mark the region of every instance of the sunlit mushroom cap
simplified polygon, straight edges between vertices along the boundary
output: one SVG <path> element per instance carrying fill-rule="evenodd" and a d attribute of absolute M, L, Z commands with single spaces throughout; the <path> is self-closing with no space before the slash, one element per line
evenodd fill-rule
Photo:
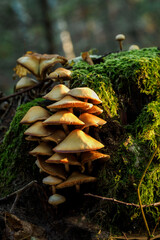
<path fill-rule="evenodd" d="M 45 125 L 57 125 L 61 124 L 74 125 L 84 125 L 84 122 L 80 120 L 72 113 L 66 110 L 61 111 L 57 112 L 51 116 L 42 123 Z"/>
<path fill-rule="evenodd" d="M 67 95 L 71 95 L 71 96 L 80 98 L 84 99 L 88 99 L 94 104 L 99 104 L 103 102 L 99 99 L 99 98 L 97 94 L 91 89 L 87 87 L 80 87 L 78 88 L 74 88 L 67 93 Z"/>
<path fill-rule="evenodd" d="M 98 126 L 106 124 L 106 121 L 92 114 L 86 113 L 84 113 L 80 115 L 79 118 L 79 119 L 85 123 L 85 124 L 82 128 L 82 129 L 87 127 L 92 126 L 98 127 Z"/>
<path fill-rule="evenodd" d="M 70 89 L 66 86 L 62 84 L 57 84 L 59 85 L 54 86 L 52 90 L 44 96 L 43 97 L 43 98 L 54 101 L 58 101 L 62 99 L 67 93 Z"/>
<path fill-rule="evenodd" d="M 36 122 L 27 129 L 24 133 L 26 135 L 34 136 L 38 137 L 42 137 L 47 136 L 52 134 L 51 130 L 47 129 L 43 124 L 41 121 L 38 121 Z"/>
<path fill-rule="evenodd" d="M 94 177 L 82 174 L 82 173 L 77 172 L 73 172 L 68 178 L 67 180 L 63 182 L 56 186 L 58 187 L 55 188 L 59 189 L 66 188 L 66 187 L 70 187 L 74 186 L 78 184 L 79 185 L 85 183 L 91 182 L 95 182 L 96 181 L 96 177 Z"/>
<path fill-rule="evenodd" d="M 45 109 L 39 106 L 35 106 L 31 107 L 20 122 L 22 124 L 30 124 L 40 120 L 44 120 L 50 117 L 50 116 L 49 112 Z"/>
<path fill-rule="evenodd" d="M 26 77 L 22 77 L 17 83 L 15 89 L 17 90 L 30 87 L 35 86 L 37 83 L 37 81 L 31 78 L 24 76 Z"/>
<path fill-rule="evenodd" d="M 125 35 L 123 34 L 120 34 L 116 35 L 115 39 L 118 41 L 126 40 L 125 39 Z"/>
<path fill-rule="evenodd" d="M 97 151 L 88 151 L 90 152 L 85 152 L 81 153 L 81 164 L 83 165 L 88 162 L 91 161 L 93 161 L 97 159 L 104 158 L 107 160 L 111 157 L 110 156 L 106 154 L 101 153 Z"/>
<path fill-rule="evenodd" d="M 65 202 L 66 200 L 67 199 L 63 196 L 59 194 L 54 194 L 50 196 L 48 201 L 51 205 L 56 206 L 60 204 Z"/>
<path fill-rule="evenodd" d="M 48 176 L 44 178 L 43 178 L 42 182 L 47 185 L 56 185 L 62 183 L 63 180 L 59 178 L 49 175 L 50 176 Z"/>
<path fill-rule="evenodd" d="M 54 79 L 52 80 L 56 79 L 60 79 L 67 80 L 71 79 L 71 71 L 67 69 L 63 68 L 58 68 L 53 72 L 52 72 L 48 75 L 48 79 Z"/>
<path fill-rule="evenodd" d="M 46 107 L 50 109 L 54 108 L 52 109 L 56 108 L 60 109 L 61 108 L 72 108 L 76 107 L 77 108 L 82 108 L 80 107 L 88 109 L 92 107 L 93 105 L 90 103 L 83 102 L 78 100 L 75 98 L 71 96 L 65 96 L 64 98 L 57 102 Z"/>
<path fill-rule="evenodd" d="M 129 50 L 139 50 L 140 49 L 138 45 L 131 45 L 129 48 Z"/>
<path fill-rule="evenodd" d="M 82 131 L 83 130 L 75 129 L 59 144 L 53 149 L 55 152 L 64 153 L 74 153 L 87 151 L 96 150 L 104 147 L 104 145 L 98 141 Z"/>
<path fill-rule="evenodd" d="M 81 166 L 80 162 L 78 162 L 76 158 L 73 154 L 67 153 L 57 153 L 53 154 L 50 158 L 45 161 L 48 163 L 52 163 L 65 164 L 74 165 Z"/>
<path fill-rule="evenodd" d="M 95 105 L 94 105 L 89 109 L 84 112 L 90 113 L 96 115 L 100 115 L 103 111 L 104 110 Z"/>
<path fill-rule="evenodd" d="M 46 143 L 45 142 L 41 142 L 38 146 L 28 153 L 34 156 L 40 155 L 47 156 L 51 156 L 53 154 L 52 147 Z"/>
<path fill-rule="evenodd" d="M 54 130 L 56 131 L 52 134 L 48 136 L 40 138 L 43 140 L 41 141 L 46 141 L 44 142 L 49 141 L 54 142 L 58 144 L 59 143 L 66 137 L 66 135 L 64 131 L 59 129 L 60 130 Z"/>
<path fill-rule="evenodd" d="M 66 173 L 63 167 L 63 166 L 58 165 L 56 164 L 52 164 L 46 163 L 42 157 L 41 156 L 37 156 L 37 160 L 39 165 L 42 170 L 52 176 L 58 177 L 65 180 L 66 178 Z"/>

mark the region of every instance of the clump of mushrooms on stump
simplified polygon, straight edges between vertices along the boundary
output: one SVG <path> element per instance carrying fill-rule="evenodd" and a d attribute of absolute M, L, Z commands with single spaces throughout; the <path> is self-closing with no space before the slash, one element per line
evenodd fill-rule
<path fill-rule="evenodd" d="M 54 206 L 58 205 L 67 199 L 56 192 L 59 189 L 75 186 L 76 191 L 80 191 L 80 185 L 86 183 L 96 181 L 96 177 L 91 175 L 93 167 L 92 166 L 92 161 L 103 158 L 108 160 L 110 156 L 97 151 L 105 146 L 102 143 L 94 138 L 90 134 L 90 128 L 97 127 L 104 125 L 106 121 L 96 116 L 100 114 L 103 110 L 96 105 L 101 103 L 101 101 L 95 92 L 91 89 L 87 87 L 75 88 L 70 90 L 69 88 L 62 84 L 58 84 L 48 93 L 43 98 L 54 102 L 44 108 L 38 106 L 33 107 L 28 111 L 21 121 L 22 124 L 30 124 L 29 128 L 23 133 L 28 136 L 27 140 L 34 141 L 38 141 L 38 146 L 29 152 L 31 154 L 37 158 L 36 163 L 42 173 L 43 171 L 46 175 L 42 180 L 44 184 L 51 186 L 52 194 L 49 198 L 49 203 Z M 87 163 L 88 168 L 85 167 Z"/>

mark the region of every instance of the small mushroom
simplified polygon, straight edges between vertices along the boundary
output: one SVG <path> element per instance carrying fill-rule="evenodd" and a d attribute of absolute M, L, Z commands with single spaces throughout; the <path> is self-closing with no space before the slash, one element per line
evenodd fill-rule
<path fill-rule="evenodd" d="M 42 122 L 43 121 L 38 121 L 34 123 L 23 133 L 26 135 L 38 137 L 43 137 L 51 135 L 51 134 L 54 132 L 44 126 Z"/>
<path fill-rule="evenodd" d="M 31 124 L 37 121 L 44 120 L 50 117 L 50 116 L 49 112 L 45 109 L 39 106 L 35 106 L 31 107 L 20 122 L 22 124 Z"/>
<path fill-rule="evenodd" d="M 48 201 L 51 205 L 56 206 L 65 202 L 66 200 L 67 199 L 63 196 L 59 194 L 52 194 L 54 195 L 50 196 Z"/>
<path fill-rule="evenodd" d="M 139 50 L 140 49 L 138 45 L 132 45 L 129 47 L 129 51 L 134 50 Z"/>
<path fill-rule="evenodd" d="M 55 142 L 57 144 L 59 144 L 66 136 L 65 132 L 63 130 L 57 129 L 54 133 L 48 136 L 40 138 L 43 140 L 41 141 L 45 141 L 46 143 L 46 141 Z"/>
<path fill-rule="evenodd" d="M 43 178 L 42 182 L 47 185 L 51 185 L 52 187 L 52 193 L 55 194 L 56 192 L 56 185 L 57 185 L 63 182 L 63 180 L 59 178 L 49 175 L 50 176 L 48 176 L 44 178 Z"/>
<path fill-rule="evenodd" d="M 61 100 L 67 93 L 70 89 L 64 85 L 63 84 L 59 84 L 55 86 L 54 86 L 52 90 L 44 96 L 42 97 L 48 100 L 57 101 Z"/>
<path fill-rule="evenodd" d="M 103 111 L 104 110 L 95 105 L 94 105 L 89 109 L 84 111 L 87 113 L 93 114 L 96 115 L 100 115 Z"/>
<path fill-rule="evenodd" d="M 96 150 L 104 147 L 104 145 L 100 142 L 90 136 L 82 131 L 83 130 L 75 129 L 59 144 L 52 150 L 59 153 L 79 153 L 87 151 Z"/>
<path fill-rule="evenodd" d="M 125 35 L 123 34 L 118 34 L 117 36 L 116 34 L 115 40 L 119 42 L 120 51 L 122 51 L 122 43 L 124 39 L 125 41 Z"/>
<path fill-rule="evenodd" d="M 79 88 L 74 88 L 70 90 L 70 91 L 66 94 L 71 96 L 74 97 L 80 98 L 82 99 L 86 102 L 88 102 L 89 99 L 90 101 L 90 102 L 94 104 L 99 104 L 103 102 L 99 99 L 99 98 L 97 94 L 91 89 L 87 87 L 77 87 Z"/>
<path fill-rule="evenodd" d="M 34 86 L 38 83 L 37 82 L 36 80 L 25 76 L 26 77 L 22 77 L 17 83 L 15 87 L 16 90 L 22 89 Z"/>
<path fill-rule="evenodd" d="M 76 187 L 76 191 L 79 192 L 80 190 L 80 184 L 91 182 L 95 182 L 96 181 L 96 177 L 88 176 L 78 172 L 73 172 L 67 179 L 67 180 L 59 184 L 58 184 L 56 188 L 58 189 L 62 189 L 63 188 L 75 186 Z"/>
<path fill-rule="evenodd" d="M 52 72 L 48 75 L 47 79 L 52 79 L 54 81 L 60 81 L 60 83 L 63 83 L 64 80 L 70 80 L 71 78 L 71 71 L 67 69 L 63 68 L 58 68 L 53 72 Z"/>
<path fill-rule="evenodd" d="M 28 153 L 34 156 L 40 155 L 47 156 L 51 156 L 53 154 L 52 147 L 46 143 L 45 142 L 41 142 L 38 146 Z"/>

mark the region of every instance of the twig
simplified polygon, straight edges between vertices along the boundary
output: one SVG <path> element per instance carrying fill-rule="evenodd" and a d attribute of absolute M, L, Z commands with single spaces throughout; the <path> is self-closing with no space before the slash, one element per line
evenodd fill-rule
<path fill-rule="evenodd" d="M 122 204 L 127 206 L 131 206 L 135 207 L 140 208 L 140 205 L 133 203 L 129 203 L 118 200 L 113 198 L 109 198 L 101 196 L 96 195 L 89 193 L 87 193 L 83 195 L 88 196 L 89 196 L 97 198 L 104 200 L 110 201 L 118 204 Z M 160 202 L 156 202 L 158 203 L 154 203 L 146 205 L 142 205 L 143 208 L 149 207 L 153 207 L 151 206 L 155 207 L 160 206 Z"/>
<path fill-rule="evenodd" d="M 10 212 L 13 212 L 13 208 L 14 209 L 17 202 L 19 198 L 21 193 L 28 188 L 37 183 L 37 182 L 38 181 L 35 180 L 31 181 L 31 182 L 27 184 L 23 187 L 20 189 L 19 189 L 16 191 L 10 194 L 5 197 L 1 198 L 0 201 L 4 201 L 13 196 L 16 195 L 15 199 L 11 207 Z"/>
<path fill-rule="evenodd" d="M 147 230 L 148 236 L 148 240 L 151 238 L 151 235 L 147 221 L 143 210 L 142 203 L 140 195 L 140 187 L 147 171 L 156 154 L 158 150 L 158 149 L 160 146 L 160 144 L 158 144 L 158 145 L 152 156 L 149 161 L 149 163 L 148 163 L 146 168 L 143 174 L 139 183 L 137 191 L 138 193 L 139 202 L 141 211 L 145 225 Z"/>

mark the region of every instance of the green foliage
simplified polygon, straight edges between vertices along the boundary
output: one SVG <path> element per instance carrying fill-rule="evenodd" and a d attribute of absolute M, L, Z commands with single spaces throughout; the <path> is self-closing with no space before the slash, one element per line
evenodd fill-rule
<path fill-rule="evenodd" d="M 14 186 L 11 187 L 11 184 L 17 177 L 19 174 L 19 180 L 21 177 L 21 181 L 25 180 L 27 173 L 29 176 L 30 172 L 29 169 L 33 168 L 33 164 L 32 157 L 27 154 L 31 146 L 31 143 L 28 143 L 24 138 L 24 132 L 28 127 L 29 126 L 22 125 L 21 126 L 20 121 L 26 113 L 31 107 L 35 105 L 39 105 L 40 102 L 45 100 L 44 99 L 39 99 L 41 98 L 33 100 L 33 101 L 26 104 L 21 105 L 17 110 L 15 115 L 10 125 L 9 129 L 5 135 L 3 142 L 0 147 L 0 173 L 1 171 L 0 178 L 0 190 L 1 194 L 5 195 L 8 193 L 8 189 L 10 192 Z M 23 163 L 26 162 L 26 168 L 24 169 L 25 164 Z"/>

